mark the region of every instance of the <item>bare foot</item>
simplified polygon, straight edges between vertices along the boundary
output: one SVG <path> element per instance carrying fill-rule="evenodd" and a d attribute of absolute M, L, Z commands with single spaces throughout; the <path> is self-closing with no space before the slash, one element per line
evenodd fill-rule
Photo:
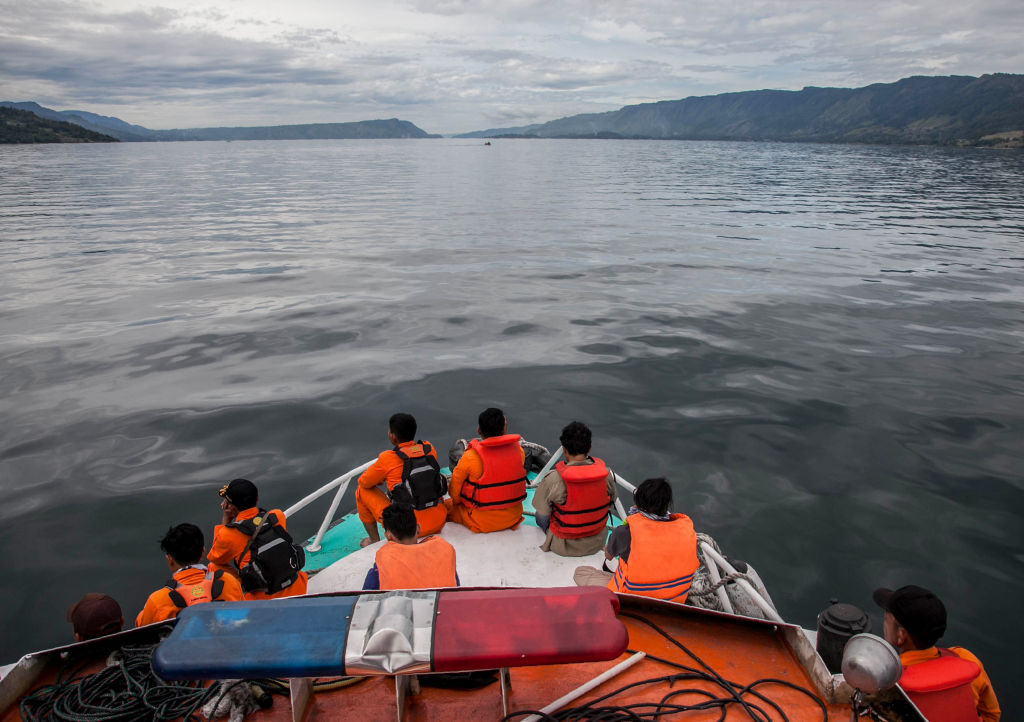
<path fill-rule="evenodd" d="M 360 548 L 364 548 L 380 540 L 373 540 L 367 536 L 360 541 Z"/>

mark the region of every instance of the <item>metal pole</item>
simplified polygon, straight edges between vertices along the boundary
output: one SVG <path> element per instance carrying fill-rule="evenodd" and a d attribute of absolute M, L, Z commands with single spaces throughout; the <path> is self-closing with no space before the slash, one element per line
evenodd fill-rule
<path fill-rule="evenodd" d="M 767 602 L 762 597 L 747 580 L 741 577 L 735 580 L 740 586 L 762 610 L 766 614 L 766 618 L 779 623 L 785 623 L 776 610 Z M 702 542 L 702 548 L 707 556 L 711 557 L 727 574 L 737 574 L 735 568 L 722 556 L 712 548 L 709 544 Z"/>
<path fill-rule="evenodd" d="M 540 712 L 544 715 L 548 715 L 585 694 L 609 679 L 617 675 L 639 662 L 647 655 L 643 652 L 637 652 L 629 658 L 618 664 L 541 709 Z M 544 717 L 532 715 L 525 718 L 522 722 L 538 722 Z"/>
<path fill-rule="evenodd" d="M 556 452 L 552 453 L 549 460 L 539 472 L 533 477 L 537 484 L 530 484 L 531 489 L 532 488 L 539 484 L 543 478 L 557 463 L 562 457 L 563 450 L 560 445 Z"/>

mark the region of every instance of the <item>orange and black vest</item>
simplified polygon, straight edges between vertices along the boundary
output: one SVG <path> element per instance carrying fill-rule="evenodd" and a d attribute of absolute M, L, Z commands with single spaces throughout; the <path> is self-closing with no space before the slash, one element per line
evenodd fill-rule
<path fill-rule="evenodd" d="M 981 672 L 980 666 L 970 660 L 962 658 L 948 649 L 938 647 L 939 657 L 903 667 L 899 685 L 930 722 L 957 722 L 978 721 L 979 717 L 971 684 Z"/>
<path fill-rule="evenodd" d="M 628 561 L 620 557 L 614 578 L 606 585 L 613 591 L 684 602 L 688 594 L 693 576 L 699 565 L 696 549 L 696 536 L 691 519 L 683 514 L 671 514 L 668 521 L 651 520 L 638 513 L 627 516 L 631 537 Z"/>
<path fill-rule="evenodd" d="M 414 544 L 403 544 L 395 542 L 389 542 L 377 550 L 375 560 L 378 571 L 381 590 L 414 589 L 457 586 L 456 577 L 456 557 L 454 548 L 448 542 L 437 536 L 429 536 Z"/>
<path fill-rule="evenodd" d="M 522 502 L 526 497 L 527 478 L 524 467 L 519 435 L 509 434 L 500 436 L 470 440 L 469 445 L 480 457 L 483 469 L 481 477 L 474 482 L 468 478 L 464 481 L 461 492 L 462 499 L 465 505 L 472 508 L 499 509 L 513 506 Z"/>
<path fill-rule="evenodd" d="M 556 465 L 557 472 L 565 483 L 567 494 L 565 503 L 561 505 L 552 505 L 550 528 L 554 536 L 564 539 L 575 539 L 593 536 L 604 530 L 612 499 L 607 490 L 608 469 L 602 460 L 594 457 L 593 464 L 568 465 L 563 461 Z"/>
<path fill-rule="evenodd" d="M 208 572 L 202 581 L 197 584 L 180 584 L 175 580 L 168 581 L 165 586 L 170 590 L 168 595 L 171 602 L 180 609 L 200 603 L 205 603 L 219 600 L 223 593 L 224 585 L 222 569 L 215 572 Z"/>

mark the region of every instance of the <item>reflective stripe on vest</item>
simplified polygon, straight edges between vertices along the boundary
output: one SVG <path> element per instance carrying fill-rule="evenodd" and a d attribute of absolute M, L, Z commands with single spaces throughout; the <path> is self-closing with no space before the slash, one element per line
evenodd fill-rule
<path fill-rule="evenodd" d="M 979 719 L 971 683 L 979 676 L 981 669 L 975 662 L 962 658 L 949 649 L 938 648 L 939 657 L 903 667 L 899 685 L 930 722 L 962 722 Z"/>
<path fill-rule="evenodd" d="M 395 542 L 389 542 L 376 551 L 375 559 L 378 570 L 381 590 L 414 589 L 456 586 L 455 550 L 448 542 L 436 536 L 430 536 L 415 544 L 402 544 Z"/>
<path fill-rule="evenodd" d="M 432 451 L 432 447 L 429 443 L 418 441 L 405 446 L 400 445 L 395 447 L 391 450 L 398 459 L 402 467 L 399 474 L 398 478 L 393 481 L 389 478 L 385 480 L 385 485 L 388 493 L 402 482 L 402 476 L 401 471 L 404 470 L 404 457 L 415 458 L 426 456 Z M 400 450 L 402 453 L 394 453 Z"/>
<path fill-rule="evenodd" d="M 567 494 L 564 505 L 552 505 L 550 528 L 554 536 L 565 539 L 575 539 L 593 536 L 603 531 L 606 526 L 606 521 L 612 500 L 607 490 L 608 469 L 602 460 L 594 458 L 592 464 L 578 464 L 570 465 L 560 461 L 556 466 L 557 472 L 565 483 Z"/>
<path fill-rule="evenodd" d="M 472 439 L 468 445 L 480 456 L 483 469 L 481 477 L 474 482 L 468 478 L 464 481 L 461 494 L 462 499 L 466 506 L 477 508 L 499 509 L 513 506 L 525 500 L 527 478 L 524 467 L 519 435 L 510 434 L 484 439 Z"/>
<path fill-rule="evenodd" d="M 672 514 L 669 521 L 655 521 L 636 513 L 626 517 L 630 530 L 630 542 L 629 561 L 620 558 L 615 576 L 606 585 L 613 591 L 630 593 L 682 602 L 686 599 L 693 577 L 699 565 L 696 549 L 696 536 L 691 519 L 683 514 Z"/>

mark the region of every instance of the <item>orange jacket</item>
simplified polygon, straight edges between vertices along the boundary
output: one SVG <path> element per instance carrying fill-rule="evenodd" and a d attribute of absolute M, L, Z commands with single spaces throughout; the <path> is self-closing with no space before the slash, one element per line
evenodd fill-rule
<path fill-rule="evenodd" d="M 456 555 L 454 547 L 447 541 L 437 536 L 429 536 L 414 544 L 403 544 L 389 541 L 377 551 L 375 559 L 378 570 L 381 590 L 415 589 L 456 586 Z"/>
<path fill-rule="evenodd" d="M 550 520 L 550 528 L 553 535 L 563 539 L 576 539 L 593 536 L 605 530 L 610 506 L 612 502 L 607 486 L 608 470 L 603 461 L 595 457 L 592 464 L 581 464 L 567 465 L 564 461 L 557 464 L 556 469 L 566 487 L 566 502 L 561 506 L 553 505 Z"/>
<path fill-rule="evenodd" d="M 989 678 L 978 658 L 967 650 L 959 647 L 952 647 L 948 650 L 960 658 L 977 664 L 980 672 L 976 678 L 970 683 L 970 687 L 978 715 L 986 722 L 998 722 L 1001 717 L 1001 711 Z M 914 650 L 903 652 L 900 656 L 901 662 L 904 668 L 939 659 L 941 654 L 937 646 L 922 650 Z"/>
<path fill-rule="evenodd" d="M 236 528 L 218 523 L 215 527 L 210 551 L 207 556 L 211 570 L 222 569 L 233 575 L 237 575 L 237 571 L 232 563 L 241 555 L 249 541 L 249 536 Z M 259 591 L 247 592 L 243 598 L 248 600 L 280 598 L 305 594 L 308 580 L 307 572 L 300 571 L 295 582 L 288 587 L 270 595 Z M 257 506 L 238 512 L 235 522 L 256 518 L 259 512 Z M 272 509 L 267 514 L 274 514 L 279 524 L 286 529 L 286 517 L 280 509 Z M 247 551 L 239 563 L 242 567 L 248 562 L 251 555 Z"/>
<path fill-rule="evenodd" d="M 360 475 L 357 482 L 360 487 L 369 489 L 385 483 L 388 491 L 394 488 L 401 480 L 404 462 L 391 448 L 379 453 L 378 459 Z M 419 444 L 414 441 L 399 443 L 398 447 L 406 453 L 413 452 L 419 452 L 420 448 Z M 430 443 L 430 455 L 436 458 L 436 448 Z"/>
<path fill-rule="evenodd" d="M 471 507 L 489 509 L 500 509 L 520 505 L 526 497 L 527 476 L 523 466 L 524 452 L 519 443 L 520 437 L 514 433 L 483 439 L 474 439 L 469 442 L 470 447 L 482 460 L 482 474 L 476 478 L 469 477 L 464 480 L 460 493 L 463 504 Z"/>
<path fill-rule="evenodd" d="M 608 588 L 614 591 L 682 602 L 686 600 L 693 576 L 699 565 L 696 549 L 696 536 L 691 519 L 683 514 L 670 514 L 670 521 L 657 521 L 649 519 L 638 513 L 633 513 L 625 520 L 630 530 L 630 548 L 628 561 L 620 558 L 614 577 L 608 583 Z"/>
<path fill-rule="evenodd" d="M 475 533 L 488 533 L 513 528 L 523 520 L 521 502 L 502 508 L 482 508 L 472 507 L 465 503 L 462 492 L 466 482 L 472 483 L 480 479 L 484 473 L 484 466 L 482 458 L 471 446 L 465 452 L 452 472 L 449 488 L 450 504 L 449 519 L 464 525 Z M 519 465 L 521 469 L 525 455 L 520 445 L 519 450 Z"/>
<path fill-rule="evenodd" d="M 135 621 L 136 626 L 140 626 L 169 619 L 176 617 L 181 608 L 172 599 L 171 590 L 168 586 L 164 586 L 150 595 Z M 193 587 L 203 585 L 207 575 L 207 570 L 200 565 L 183 568 L 174 574 L 173 579 L 178 586 Z M 215 597 L 214 601 L 238 601 L 242 599 L 242 591 L 238 580 L 229 574 L 225 573 L 220 576 L 224 583 L 220 595 Z"/>

